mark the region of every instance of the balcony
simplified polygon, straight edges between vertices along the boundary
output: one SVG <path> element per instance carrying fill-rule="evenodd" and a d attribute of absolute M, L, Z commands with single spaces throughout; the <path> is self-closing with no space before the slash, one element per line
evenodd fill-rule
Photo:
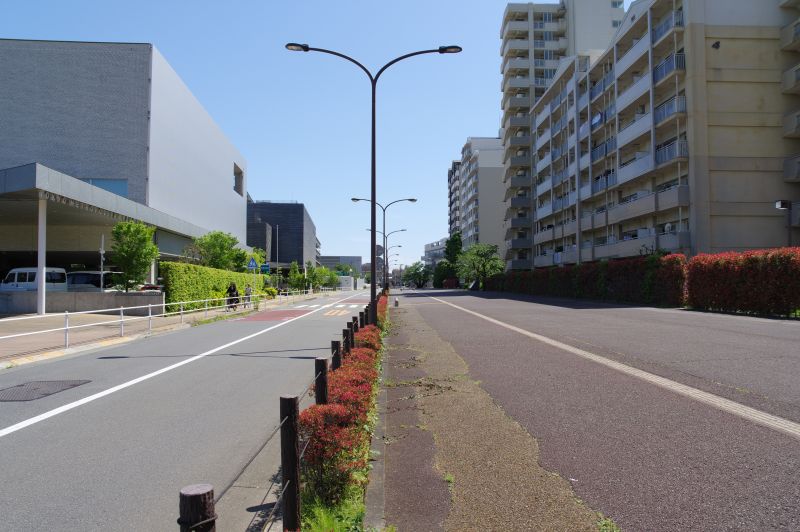
<path fill-rule="evenodd" d="M 549 177 L 543 181 L 536 186 L 536 197 L 538 197 L 550 190 L 552 185 L 552 181 Z"/>
<path fill-rule="evenodd" d="M 523 228 L 531 228 L 531 218 L 526 216 L 524 217 L 514 217 L 509 220 L 509 226 L 514 229 Z"/>
<path fill-rule="evenodd" d="M 653 71 L 653 83 L 657 84 L 669 78 L 673 73 L 685 71 L 685 53 L 676 53 L 670 55 L 655 67 Z"/>
<path fill-rule="evenodd" d="M 524 196 L 517 196 L 510 199 L 510 204 L 511 208 L 530 208 L 531 202 L 531 198 Z"/>
<path fill-rule="evenodd" d="M 524 155 L 513 156 L 508 160 L 510 161 L 509 166 L 512 167 L 529 167 L 531 163 L 531 159 L 529 153 Z"/>
<path fill-rule="evenodd" d="M 501 52 L 501 56 L 505 56 L 511 51 L 528 51 L 530 46 L 530 41 L 527 39 L 509 39 L 503 44 Z"/>
<path fill-rule="evenodd" d="M 512 136 L 509 140 L 508 145 L 512 147 L 530 147 L 531 143 L 531 136 L 527 135 L 523 135 L 521 136 Z"/>
<path fill-rule="evenodd" d="M 546 168 L 551 165 L 551 154 L 548 152 L 544 157 L 540 158 L 536 165 L 536 172 L 537 174 Z"/>
<path fill-rule="evenodd" d="M 550 69 L 554 69 L 558 68 L 559 60 L 551 59 L 547 59 L 535 58 L 533 63 L 535 68 Z"/>
<path fill-rule="evenodd" d="M 501 34 L 501 39 L 507 39 L 509 32 L 525 32 L 529 31 L 529 24 L 527 20 L 520 21 L 516 20 L 510 20 L 505 23 L 502 29 Z"/>
<path fill-rule="evenodd" d="M 649 50 L 650 42 L 649 34 L 645 34 L 621 57 L 616 59 L 615 70 L 618 76 L 622 76 L 639 58 Z"/>
<path fill-rule="evenodd" d="M 528 259 L 513 259 L 506 262 L 506 270 L 531 270 L 531 261 Z"/>
<path fill-rule="evenodd" d="M 506 180 L 509 188 L 516 188 L 531 187 L 531 176 L 519 176 L 515 175 Z"/>
<path fill-rule="evenodd" d="M 587 151 L 587 153 L 583 153 L 580 158 L 579 165 L 580 169 L 582 170 L 586 169 L 589 165 L 590 161 L 590 155 Z"/>
<path fill-rule="evenodd" d="M 643 76 L 619 94 L 616 101 L 616 107 L 620 112 L 625 110 L 630 105 L 635 102 L 649 90 L 651 86 L 651 82 L 649 76 Z"/>
<path fill-rule="evenodd" d="M 785 72 L 784 72 L 782 80 L 782 88 L 784 93 L 800 94 L 800 64 L 793 67 L 793 68 Z"/>
<path fill-rule="evenodd" d="M 621 184 L 632 180 L 645 174 L 653 169 L 653 164 L 650 152 L 638 152 L 635 158 L 619 166 L 618 176 L 618 183 Z"/>
<path fill-rule="evenodd" d="M 502 74 L 505 75 L 511 70 L 524 70 L 529 71 L 530 67 L 530 63 L 529 58 L 525 57 L 508 57 L 503 61 L 501 71 Z"/>
<path fill-rule="evenodd" d="M 573 264 L 577 262 L 578 251 L 573 245 L 573 248 L 569 248 L 562 252 L 554 253 L 554 264 Z"/>
<path fill-rule="evenodd" d="M 542 230 L 534 234 L 533 240 L 533 244 L 537 245 L 554 240 L 555 236 L 554 235 L 554 229 L 548 229 Z"/>
<path fill-rule="evenodd" d="M 580 198 L 583 199 L 589 198 L 592 194 L 592 188 L 591 183 L 585 183 L 587 184 L 581 186 L 580 189 Z"/>
<path fill-rule="evenodd" d="M 537 219 L 541 219 L 547 217 L 553 213 L 553 205 L 552 201 L 547 203 L 543 204 L 536 209 L 536 215 Z"/>
<path fill-rule="evenodd" d="M 504 124 L 504 128 L 506 129 L 524 127 L 529 127 L 530 121 L 528 116 L 520 116 L 522 117 L 515 116 L 511 116 L 507 118 Z"/>
<path fill-rule="evenodd" d="M 546 267 L 554 265 L 553 258 L 552 254 L 548 255 L 539 255 L 534 258 L 534 267 Z"/>
<path fill-rule="evenodd" d="M 525 89 L 529 88 L 530 84 L 530 77 L 526 76 L 513 76 L 504 78 L 501 84 L 501 91 L 505 92 L 511 89 Z"/>
<path fill-rule="evenodd" d="M 540 150 L 551 138 L 550 130 L 546 128 L 543 132 L 537 135 L 536 144 L 536 151 Z"/>
<path fill-rule="evenodd" d="M 592 226 L 596 228 L 600 227 L 604 227 L 606 224 L 606 210 L 598 212 L 594 212 L 592 215 Z"/>
<path fill-rule="evenodd" d="M 788 51 L 796 51 L 800 50 L 800 18 L 792 23 L 784 27 L 781 32 L 781 49 Z"/>
<path fill-rule="evenodd" d="M 530 238 L 515 238 L 506 241 L 506 247 L 509 249 L 531 249 L 532 245 L 532 242 Z"/>
<path fill-rule="evenodd" d="M 658 125 L 677 115 L 686 113 L 686 100 L 685 96 L 676 96 L 656 107 L 654 115 L 655 115 L 655 123 Z"/>
<path fill-rule="evenodd" d="M 654 44 L 659 42 L 663 38 L 669 34 L 674 28 L 678 28 L 682 29 L 684 25 L 683 18 L 683 11 L 679 10 L 671 13 L 663 20 L 654 27 L 652 34 L 652 41 Z"/>
<path fill-rule="evenodd" d="M 674 251 L 682 249 L 689 249 L 691 246 L 691 233 L 687 231 L 683 231 L 681 232 L 677 232 L 665 233 L 657 235 L 658 243 L 658 248 L 669 251 Z"/>
<path fill-rule="evenodd" d="M 632 141 L 651 131 L 653 123 L 651 113 L 647 113 L 647 114 L 635 116 L 635 121 L 626 125 L 617 135 L 618 145 L 621 149 L 623 147 Z"/>
<path fill-rule="evenodd" d="M 688 146 L 688 142 L 685 140 L 678 140 L 656 150 L 656 164 L 660 165 L 668 163 L 678 159 L 685 159 L 689 157 Z"/>
<path fill-rule="evenodd" d="M 800 137 L 800 111 L 795 111 L 784 116 L 783 121 L 783 132 L 784 137 L 792 138 L 796 138 Z"/>
<path fill-rule="evenodd" d="M 504 110 L 517 108 L 522 110 L 527 113 L 530 107 L 530 97 L 527 95 L 518 96 L 520 95 L 516 95 L 507 97 L 503 101 L 503 108 Z"/>
<path fill-rule="evenodd" d="M 638 192 L 635 198 L 624 203 L 619 204 L 608 210 L 608 224 L 615 224 L 621 221 L 638 217 L 647 214 L 656 212 L 655 203 L 656 195 L 651 192 Z"/>
<path fill-rule="evenodd" d="M 563 51 L 567 49 L 567 39 L 562 37 L 554 40 L 536 41 L 536 43 L 544 44 L 541 48 L 546 50 Z"/>
<path fill-rule="evenodd" d="M 563 224 L 563 235 L 568 236 L 576 233 L 577 229 L 577 222 L 575 219 Z"/>
<path fill-rule="evenodd" d="M 689 185 L 681 185 L 679 186 L 675 186 L 657 193 L 658 210 L 663 211 L 679 207 L 689 207 L 690 203 Z"/>
<path fill-rule="evenodd" d="M 647 236 L 642 236 L 638 238 L 631 238 L 615 241 L 603 246 L 597 246 L 595 249 L 595 255 L 597 259 L 605 258 L 639 256 L 641 251 L 646 248 L 651 249 L 656 247 L 655 236 L 651 234 Z"/>
<path fill-rule="evenodd" d="M 549 108 L 545 107 L 536 115 L 535 122 L 535 126 L 538 128 L 544 121 L 549 115 Z"/>
<path fill-rule="evenodd" d="M 788 158 L 784 162 L 784 180 L 788 182 L 800 182 L 800 155 Z"/>
<path fill-rule="evenodd" d="M 589 103 L 589 92 L 584 92 L 579 96 L 578 100 L 578 104 L 577 104 L 579 109 L 583 109 L 587 107 Z"/>

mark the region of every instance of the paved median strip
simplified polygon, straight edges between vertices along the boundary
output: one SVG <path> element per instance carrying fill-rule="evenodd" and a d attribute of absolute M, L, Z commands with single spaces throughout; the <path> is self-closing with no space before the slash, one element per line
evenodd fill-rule
<path fill-rule="evenodd" d="M 43 413 L 0 430 L 0 438 L 45 420 L 119 391 L 198 360 L 227 348 L 256 337 L 272 330 L 313 314 L 323 309 L 319 308 L 299 316 L 287 320 L 252 334 L 240 338 L 177 363 L 126 382 Z M 359 294 L 355 294 L 339 300 L 337 302 L 345 301 L 354 297 Z"/>
<path fill-rule="evenodd" d="M 494 324 L 521 334 L 533 339 L 563 350 L 605 366 L 630 376 L 635 377 L 673 392 L 758 424 L 794 437 L 800 440 L 800 424 L 793 422 L 692 387 L 627 365 L 556 340 L 512 325 L 435 297 L 428 296 L 434 300 L 480 318 Z"/>

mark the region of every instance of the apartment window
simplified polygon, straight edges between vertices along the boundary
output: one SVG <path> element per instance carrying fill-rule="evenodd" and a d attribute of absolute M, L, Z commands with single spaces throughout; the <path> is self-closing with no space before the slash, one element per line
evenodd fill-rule
<path fill-rule="evenodd" d="M 244 196 L 244 177 L 243 172 L 234 162 L 233 174 L 234 180 L 234 184 L 233 188 L 240 196 Z"/>
<path fill-rule="evenodd" d="M 551 60 L 555 59 L 555 51 L 551 50 L 543 50 L 543 58 L 546 60 Z"/>
<path fill-rule="evenodd" d="M 553 32 L 549 31 L 545 31 L 544 33 L 543 31 L 543 40 L 547 41 L 551 41 L 554 40 L 554 36 Z"/>
<path fill-rule="evenodd" d="M 622 8 L 623 6 L 623 1 L 621 0 L 612 0 L 611 4 L 612 8 Z"/>
<path fill-rule="evenodd" d="M 612 27 L 617 28 L 621 26 L 622 22 L 621 20 L 613 20 L 612 23 Z"/>
<path fill-rule="evenodd" d="M 544 12 L 542 15 L 542 20 L 545 22 L 552 22 L 553 20 L 553 13 L 549 12 Z"/>

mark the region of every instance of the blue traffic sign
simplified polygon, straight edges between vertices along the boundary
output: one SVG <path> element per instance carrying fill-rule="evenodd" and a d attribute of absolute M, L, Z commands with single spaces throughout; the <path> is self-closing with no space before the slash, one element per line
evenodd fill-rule
<path fill-rule="evenodd" d="M 258 266 L 254 258 L 251 257 L 251 258 L 248 264 L 248 269 L 256 269 Z"/>
<path fill-rule="evenodd" d="M 269 274 L 270 272 L 270 263 L 266 263 L 261 265 L 261 273 L 264 274 Z"/>

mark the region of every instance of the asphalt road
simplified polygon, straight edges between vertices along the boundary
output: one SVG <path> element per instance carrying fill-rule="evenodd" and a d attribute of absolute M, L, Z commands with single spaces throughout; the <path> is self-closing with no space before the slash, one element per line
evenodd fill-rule
<path fill-rule="evenodd" d="M 230 485 L 262 445 L 278 421 L 279 395 L 300 393 L 314 376 L 314 357 L 329 355 L 331 340 L 340 337 L 344 322 L 365 305 L 368 297 L 359 292 L 301 302 L 291 308 L 265 311 L 240 320 L 223 321 L 136 341 L 117 347 L 0 371 L 0 391 L 30 381 L 87 380 L 91 382 L 29 402 L 0 402 L 0 530 L 171 530 L 176 528 L 178 492 L 182 486 L 202 482 L 212 483 L 218 497 L 221 490 Z M 280 454 L 277 437 L 267 446 Z"/>
<path fill-rule="evenodd" d="M 800 439 L 726 412 L 516 332 L 428 297 L 432 296 L 496 320 L 669 379 L 790 420 L 800 420 L 800 323 L 652 308 L 623 307 L 553 299 L 517 300 L 498 294 L 483 297 L 461 292 L 436 291 L 402 296 L 400 305 L 416 305 L 422 316 L 468 362 L 470 373 L 503 409 L 540 442 L 542 466 L 570 480 L 577 495 L 592 507 L 612 517 L 625 530 L 800 530 Z"/>

